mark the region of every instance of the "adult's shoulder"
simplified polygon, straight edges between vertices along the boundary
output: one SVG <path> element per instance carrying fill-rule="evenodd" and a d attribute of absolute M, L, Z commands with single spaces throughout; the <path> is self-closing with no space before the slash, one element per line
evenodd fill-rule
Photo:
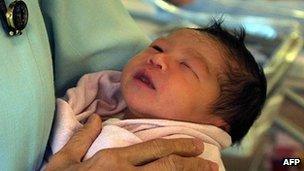
<path fill-rule="evenodd" d="M 125 63 L 136 53 L 148 44 L 149 41 L 145 34 L 141 31 L 122 4 L 120 0 L 95 1 L 89 0 L 83 0 L 79 1 L 71 0 L 41 0 L 40 5 L 45 19 L 53 54 L 55 67 L 55 80 L 56 90 L 62 92 L 68 87 L 72 86 L 81 76 L 86 73 L 109 69 L 120 70 Z"/>

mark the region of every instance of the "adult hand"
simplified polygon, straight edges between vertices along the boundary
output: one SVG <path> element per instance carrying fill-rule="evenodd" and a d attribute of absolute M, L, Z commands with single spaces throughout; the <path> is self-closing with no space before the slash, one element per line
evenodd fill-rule
<path fill-rule="evenodd" d="M 200 170 L 213 171 L 218 170 L 218 165 L 210 161 L 195 157 L 203 152 L 203 145 L 201 141 L 196 139 L 158 139 L 126 147 L 119 148 L 105 149 L 98 152 L 88 160 L 82 162 L 82 159 L 93 142 L 99 134 L 102 128 L 101 119 L 98 115 L 92 115 L 82 129 L 79 130 L 59 152 L 52 156 L 45 170 L 49 171 L 64 170 L 141 170 L 145 170 L 149 171 L 154 170 Z"/>

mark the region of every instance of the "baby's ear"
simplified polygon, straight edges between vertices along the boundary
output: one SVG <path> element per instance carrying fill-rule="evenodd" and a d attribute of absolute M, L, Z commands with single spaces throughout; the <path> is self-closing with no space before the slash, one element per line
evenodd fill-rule
<path fill-rule="evenodd" d="M 227 132 L 229 132 L 230 128 L 229 124 L 223 119 L 221 118 L 217 119 L 214 121 L 214 124 L 215 126 L 220 128 Z"/>

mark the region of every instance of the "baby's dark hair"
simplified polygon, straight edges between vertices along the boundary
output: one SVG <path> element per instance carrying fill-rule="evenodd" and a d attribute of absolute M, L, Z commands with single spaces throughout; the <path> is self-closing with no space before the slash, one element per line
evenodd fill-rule
<path fill-rule="evenodd" d="M 229 124 L 229 128 L 228 132 L 231 136 L 233 143 L 239 143 L 247 133 L 260 114 L 266 99 L 267 85 L 266 79 L 262 67 L 257 64 L 254 58 L 245 45 L 244 40 L 246 34 L 244 28 L 241 28 L 240 31 L 235 31 L 232 33 L 221 27 L 222 21 L 218 21 L 214 20 L 212 25 L 204 28 L 200 28 L 194 29 L 205 35 L 206 34 L 220 44 L 225 49 L 225 57 L 226 69 L 219 74 L 218 79 L 220 86 L 220 95 L 213 104 L 211 109 L 214 114 L 221 117 Z"/>

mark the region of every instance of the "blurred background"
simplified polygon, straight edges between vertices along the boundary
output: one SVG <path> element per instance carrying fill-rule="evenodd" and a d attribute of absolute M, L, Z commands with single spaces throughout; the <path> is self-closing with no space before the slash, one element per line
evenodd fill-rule
<path fill-rule="evenodd" d="M 142 29 L 152 40 L 173 30 L 180 27 L 199 27 L 208 25 L 213 17 L 216 19 L 221 17 L 225 20 L 224 25 L 227 29 L 232 29 L 242 26 L 246 29 L 247 33 L 246 45 L 253 54 L 258 62 L 263 66 L 268 82 L 268 87 L 267 100 L 261 116 L 253 126 L 240 145 L 231 147 L 223 151 L 222 156 L 225 166 L 228 171 L 279 171 L 284 170 L 289 171 L 304 170 L 303 166 L 296 167 L 288 166 L 283 166 L 283 158 L 301 158 L 301 164 L 304 165 L 304 55 L 303 47 L 304 15 L 304 0 L 194 0 L 121 0 L 132 16 Z"/>

